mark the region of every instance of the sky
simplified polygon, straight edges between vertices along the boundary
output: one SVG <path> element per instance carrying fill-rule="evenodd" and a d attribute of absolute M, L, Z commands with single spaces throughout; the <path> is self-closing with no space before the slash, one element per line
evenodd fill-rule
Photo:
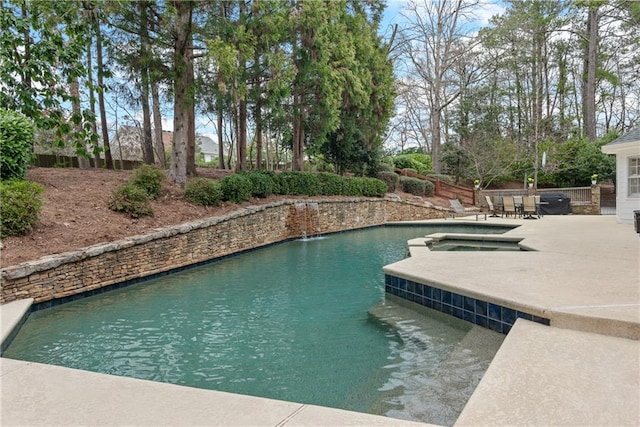
<path fill-rule="evenodd" d="M 402 15 L 405 7 L 410 0 L 387 0 L 387 6 L 384 12 L 380 28 L 380 31 L 383 36 L 389 37 L 393 29 L 393 26 L 397 24 L 401 25 L 406 18 Z M 480 5 L 476 12 L 476 16 L 477 22 L 473 25 L 478 27 L 486 26 L 492 16 L 503 13 L 505 9 L 504 3 L 499 0 L 480 0 Z M 197 114 L 196 121 L 196 132 L 216 140 L 215 127 L 208 118 L 201 114 Z M 169 115 L 173 112 L 169 111 L 163 111 L 163 130 L 173 131 L 173 119 Z M 142 114 L 141 111 L 136 114 L 136 119 L 141 121 Z M 413 0 L 420 3 L 428 0 Z"/>

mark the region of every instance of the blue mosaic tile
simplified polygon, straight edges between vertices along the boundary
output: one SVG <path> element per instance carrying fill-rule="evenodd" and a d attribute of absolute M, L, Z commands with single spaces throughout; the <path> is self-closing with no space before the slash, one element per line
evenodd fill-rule
<path fill-rule="evenodd" d="M 519 318 L 523 318 L 523 319 L 532 321 L 533 320 L 533 316 L 530 314 L 524 312 L 518 311 L 517 312 L 517 317 Z"/>
<path fill-rule="evenodd" d="M 475 304 L 475 313 L 483 316 L 487 316 L 487 302 L 480 300 L 476 299 Z"/>
<path fill-rule="evenodd" d="M 493 330 L 497 332 L 502 333 L 502 323 L 498 321 L 493 319 L 489 319 L 488 322 L 488 327 Z"/>
<path fill-rule="evenodd" d="M 452 293 L 449 291 L 443 291 L 442 294 L 442 302 L 445 304 L 452 304 Z"/>
<path fill-rule="evenodd" d="M 533 316 L 533 321 L 539 323 L 549 326 L 550 324 L 550 320 L 545 318 L 542 318 L 537 316 Z"/>
<path fill-rule="evenodd" d="M 408 293 L 415 293 L 415 284 L 413 281 L 409 281 L 408 279 L 406 287 Z"/>
<path fill-rule="evenodd" d="M 470 312 L 475 312 L 475 299 L 467 296 L 464 297 L 464 302 L 463 307 L 464 309 Z"/>
<path fill-rule="evenodd" d="M 476 315 L 470 311 L 464 310 L 463 313 L 463 320 L 473 323 L 475 323 L 476 322 L 475 317 L 476 319 Z"/>
<path fill-rule="evenodd" d="M 522 318 L 546 325 L 550 323 L 549 319 L 543 318 L 502 306 L 437 288 L 393 276 L 385 275 L 385 290 L 390 293 L 430 308 L 483 327 L 489 328 L 499 333 L 506 334 L 510 331 L 517 318 Z"/>
<path fill-rule="evenodd" d="M 432 298 L 432 294 L 433 288 L 429 286 L 425 285 L 424 287 L 423 294 L 425 297 L 430 299 Z"/>
<path fill-rule="evenodd" d="M 476 314 L 475 320 L 475 324 L 476 324 L 479 326 L 487 328 L 488 326 L 488 319 L 484 316 L 478 315 Z"/>
<path fill-rule="evenodd" d="M 464 298 L 463 296 L 459 294 L 453 293 L 452 296 L 452 304 L 454 307 L 461 308 L 463 307 L 463 302 Z"/>
<path fill-rule="evenodd" d="M 498 305 L 490 303 L 488 303 L 488 317 L 491 319 L 500 321 L 501 319 L 501 307 Z"/>
<path fill-rule="evenodd" d="M 515 323 L 516 317 L 516 310 L 510 309 L 511 308 L 502 307 L 502 321 L 507 324 L 512 325 Z"/>

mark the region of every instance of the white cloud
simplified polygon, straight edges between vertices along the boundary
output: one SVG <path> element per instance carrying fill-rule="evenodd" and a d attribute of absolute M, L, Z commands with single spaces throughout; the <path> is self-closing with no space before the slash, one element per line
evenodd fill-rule
<path fill-rule="evenodd" d="M 496 15 L 500 15 L 504 13 L 506 9 L 504 3 L 500 1 L 490 0 L 481 0 L 476 12 L 475 12 L 478 24 L 478 25 L 483 26 L 487 26 L 491 18 Z"/>

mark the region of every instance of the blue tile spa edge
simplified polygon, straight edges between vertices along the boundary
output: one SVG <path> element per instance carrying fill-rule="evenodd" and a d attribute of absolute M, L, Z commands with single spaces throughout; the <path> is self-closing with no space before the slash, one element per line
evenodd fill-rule
<path fill-rule="evenodd" d="M 509 332 L 518 317 L 545 325 L 549 325 L 551 320 L 524 312 L 460 294 L 391 275 L 385 273 L 385 291 L 391 294 L 469 322 L 495 331 L 504 334 Z"/>

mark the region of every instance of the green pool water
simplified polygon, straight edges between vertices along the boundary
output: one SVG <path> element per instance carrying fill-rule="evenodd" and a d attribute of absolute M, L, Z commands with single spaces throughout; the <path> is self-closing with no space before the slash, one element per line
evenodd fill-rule
<path fill-rule="evenodd" d="M 440 231 L 452 232 L 451 227 L 383 227 L 331 235 L 325 238 L 287 242 L 33 313 L 2 356 L 123 376 L 360 411 L 446 425 L 452 425 L 502 342 L 503 337 L 454 318 L 385 297 L 382 266 L 404 258 L 408 239 Z"/>

